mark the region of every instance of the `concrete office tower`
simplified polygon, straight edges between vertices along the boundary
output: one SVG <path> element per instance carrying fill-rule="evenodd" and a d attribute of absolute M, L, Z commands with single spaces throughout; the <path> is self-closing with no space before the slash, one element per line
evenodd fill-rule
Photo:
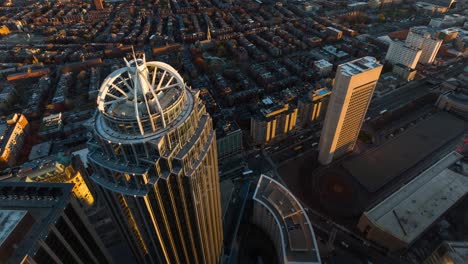
<path fill-rule="evenodd" d="M 426 26 L 420 26 L 411 28 L 406 39 L 406 44 L 418 48 L 422 50 L 419 62 L 423 64 L 431 64 L 433 63 L 438 52 L 442 44 L 443 40 L 435 37 Z"/>
<path fill-rule="evenodd" d="M 306 94 L 299 98 L 298 106 L 299 110 L 298 114 L 300 122 L 303 127 L 310 125 L 316 125 L 323 120 L 331 93 L 329 89 L 325 88 L 321 88 L 319 89 L 310 91 Z"/>
<path fill-rule="evenodd" d="M 103 0 L 93 0 L 94 2 L 94 3 L 96 10 L 102 10 L 103 8 Z"/>
<path fill-rule="evenodd" d="M 147 63 L 144 58 L 127 62 L 126 66 L 111 73 L 103 82 L 97 101 L 99 110 L 95 116 L 94 135 L 89 144 L 88 160 L 95 173 L 90 177 L 100 188 L 114 217 L 138 263 L 188 263 L 211 264 L 218 263 L 221 254 L 223 238 L 217 156 L 215 134 L 212 127 L 212 120 L 207 113 L 198 93 L 185 86 L 184 81 L 175 69 L 165 63 L 153 61 Z"/>
<path fill-rule="evenodd" d="M 261 101 L 261 109 L 251 117 L 251 134 L 254 144 L 260 145 L 263 144 L 267 144 L 276 139 L 283 138 L 295 127 L 297 118 L 298 109 L 294 106 L 272 98 L 268 97 Z"/>
<path fill-rule="evenodd" d="M 330 163 L 333 159 L 353 150 L 356 141 L 375 88 L 378 79 L 382 69 L 382 65 L 373 57 L 364 57 L 338 66 L 332 93 L 325 117 L 324 126 L 322 130 L 319 145 L 319 162 L 325 165 Z"/>
<path fill-rule="evenodd" d="M 111 263 L 111 259 L 93 228 L 88 221 L 78 202 L 72 194 L 73 184 L 55 183 L 0 182 L 0 262 L 6 264 L 24 263 L 28 264 L 57 263 L 73 263 L 102 264 Z"/>
<path fill-rule="evenodd" d="M 401 41 L 392 41 L 387 52 L 385 59 L 389 62 L 393 64 L 401 64 L 411 69 L 415 69 L 418 62 L 423 51 L 419 48 L 408 45 Z"/>

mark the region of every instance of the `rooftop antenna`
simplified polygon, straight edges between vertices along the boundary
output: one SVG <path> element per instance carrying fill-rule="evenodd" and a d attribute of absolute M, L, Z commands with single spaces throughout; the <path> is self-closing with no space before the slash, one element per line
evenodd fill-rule
<path fill-rule="evenodd" d="M 134 48 L 133 44 L 131 47 L 132 51 L 133 58 L 136 66 L 138 69 L 140 65 L 139 66 L 137 62 L 137 58 Z M 143 65 L 146 65 L 146 57 L 144 52 L 143 51 L 142 57 Z"/>
<path fill-rule="evenodd" d="M 126 65 L 130 70 L 131 68 L 131 66 L 127 59 L 125 57 L 123 58 L 124 60 Z"/>
<path fill-rule="evenodd" d="M 133 44 L 131 47 L 134 61 L 138 69 L 138 67 L 137 60 L 134 48 Z"/>

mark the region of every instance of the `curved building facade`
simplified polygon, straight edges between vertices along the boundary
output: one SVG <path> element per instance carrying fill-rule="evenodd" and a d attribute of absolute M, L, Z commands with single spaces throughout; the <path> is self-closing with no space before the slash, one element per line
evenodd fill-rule
<path fill-rule="evenodd" d="M 144 58 L 126 62 L 126 66 L 111 73 L 103 82 L 98 97 L 98 111 L 95 117 L 93 138 L 89 142 L 89 160 L 94 172 L 91 178 L 100 188 L 117 223 L 128 243 L 138 263 L 217 263 L 221 254 L 223 236 L 215 134 L 212 127 L 212 121 L 196 91 L 186 87 L 182 78 L 171 66 L 161 62 L 146 62 Z"/>
<path fill-rule="evenodd" d="M 320 264 L 321 262 L 318 248 L 313 228 L 308 216 L 301 204 L 291 192 L 284 186 L 277 181 L 265 175 L 261 175 L 259 180 L 253 197 L 254 205 L 254 210 L 252 218 L 252 222 L 258 226 L 269 235 L 274 244 L 277 253 L 278 263 L 285 264 Z"/>

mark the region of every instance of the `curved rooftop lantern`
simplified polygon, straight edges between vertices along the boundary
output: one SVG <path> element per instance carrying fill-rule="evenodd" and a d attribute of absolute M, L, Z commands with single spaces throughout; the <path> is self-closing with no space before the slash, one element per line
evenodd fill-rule
<path fill-rule="evenodd" d="M 185 97 L 185 85 L 183 79 L 173 67 L 165 63 L 156 61 L 146 62 L 145 57 L 137 59 L 134 53 L 134 59 L 130 61 L 125 60 L 126 66 L 115 71 L 108 75 L 101 86 L 97 100 L 98 108 L 105 118 L 108 125 L 115 130 L 119 131 L 123 130 L 130 134 L 133 131 L 142 135 L 150 134 L 169 125 L 171 118 L 168 114 L 181 97 Z M 114 128 L 126 126 L 126 129 Z M 128 129 L 135 125 L 132 129 Z"/>

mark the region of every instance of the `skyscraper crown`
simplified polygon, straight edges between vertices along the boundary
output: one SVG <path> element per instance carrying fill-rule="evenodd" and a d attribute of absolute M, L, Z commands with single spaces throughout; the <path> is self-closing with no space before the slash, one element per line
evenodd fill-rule
<path fill-rule="evenodd" d="M 165 128 L 179 115 L 183 107 L 176 107 L 185 101 L 185 85 L 183 79 L 175 69 L 166 63 L 156 61 L 146 62 L 145 57 L 137 59 L 135 55 L 133 60 L 129 61 L 125 59 L 126 67 L 121 68 L 111 73 L 104 81 L 100 89 L 99 95 L 97 99 L 98 109 L 105 118 L 105 122 L 108 127 L 117 132 L 144 136 Z M 176 109 L 178 113 L 173 113 L 172 109 Z"/>

